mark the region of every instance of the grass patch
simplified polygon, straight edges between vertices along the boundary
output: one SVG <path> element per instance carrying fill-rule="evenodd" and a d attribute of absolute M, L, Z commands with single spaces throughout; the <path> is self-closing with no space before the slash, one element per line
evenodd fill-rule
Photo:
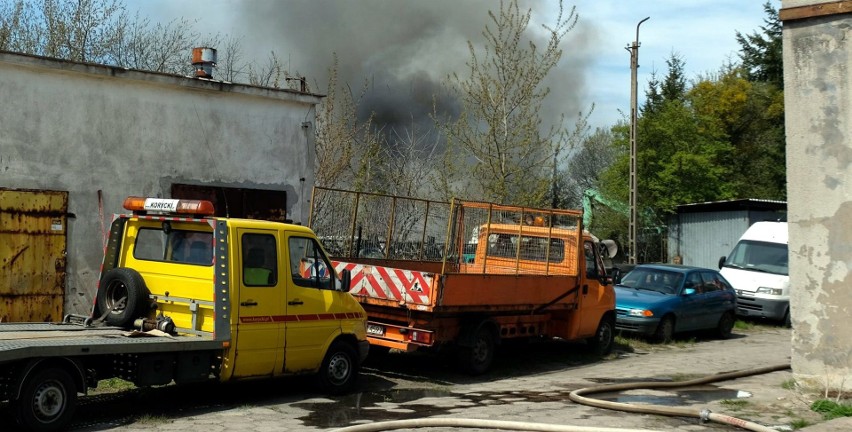
<path fill-rule="evenodd" d="M 811 410 L 818 413 L 821 413 L 826 420 L 842 417 L 852 417 L 852 405 L 850 405 L 829 400 L 822 399 L 816 401 L 811 404 Z"/>
<path fill-rule="evenodd" d="M 135 388 L 135 385 L 131 382 L 118 378 L 110 378 L 99 381 L 96 389 L 98 393 L 114 393 L 123 391 Z"/>
<path fill-rule="evenodd" d="M 741 320 L 736 320 L 734 324 L 734 329 L 741 330 L 749 330 L 754 329 L 755 325 L 754 323 Z"/>
<path fill-rule="evenodd" d="M 153 425 L 166 423 L 169 419 L 167 417 L 154 415 L 144 414 L 136 419 L 135 423 L 143 425 Z"/>
<path fill-rule="evenodd" d="M 720 404 L 730 410 L 734 411 L 738 411 L 742 410 L 749 405 L 749 401 L 738 399 L 726 399 L 720 401 Z"/>
<path fill-rule="evenodd" d="M 795 379 L 790 379 L 781 383 L 781 387 L 784 389 L 789 390 L 795 390 L 797 387 L 797 383 Z"/>
<path fill-rule="evenodd" d="M 801 429 L 811 425 L 811 423 L 806 420 L 802 419 L 797 419 L 793 421 L 792 421 L 790 426 L 795 430 Z"/>

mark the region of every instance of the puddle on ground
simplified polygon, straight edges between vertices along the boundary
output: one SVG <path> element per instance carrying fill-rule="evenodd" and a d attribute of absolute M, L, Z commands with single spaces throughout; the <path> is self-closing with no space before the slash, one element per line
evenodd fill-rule
<path fill-rule="evenodd" d="M 639 389 L 616 393 L 600 393 L 590 396 L 600 400 L 631 404 L 642 404 L 668 406 L 687 406 L 722 400 L 730 400 L 752 396 L 750 393 L 737 390 L 723 389 L 713 386 L 701 386 L 676 389 Z"/>
<path fill-rule="evenodd" d="M 519 403 L 560 402 L 570 405 L 569 394 L 571 390 L 563 390 L 543 392 L 488 392 L 460 393 L 437 389 L 402 389 L 359 393 L 340 397 L 301 402 L 292 405 L 311 411 L 309 415 L 299 418 L 308 426 L 323 428 L 343 427 L 359 423 L 423 418 L 443 415 L 463 409 L 485 406 L 506 405 Z M 682 406 L 752 396 L 746 392 L 726 389 L 708 385 L 676 389 L 652 390 L 641 389 L 615 393 L 603 393 L 589 396 L 604 400 L 625 403 L 670 406 Z"/>

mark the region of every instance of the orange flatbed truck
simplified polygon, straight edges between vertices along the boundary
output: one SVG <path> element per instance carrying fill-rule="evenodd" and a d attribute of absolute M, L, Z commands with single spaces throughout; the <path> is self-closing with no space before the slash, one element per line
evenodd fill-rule
<path fill-rule="evenodd" d="M 394 349 L 408 352 L 423 349 L 452 348 L 456 350 L 459 366 L 470 374 L 484 373 L 490 367 L 496 346 L 506 339 L 553 337 L 571 341 L 585 340 L 600 356 L 609 353 L 614 340 L 615 297 L 611 279 L 606 275 L 598 246 L 593 237 L 582 230 L 582 212 L 574 210 L 537 209 L 457 200 L 446 203 L 383 195 L 319 188 L 314 188 L 311 225 L 330 249 L 335 268 L 351 272 L 350 291 L 368 313 L 367 334 L 373 352 Z"/>
<path fill-rule="evenodd" d="M 349 272 L 336 273 L 314 233 L 306 227 L 267 221 L 215 217 L 210 201 L 159 199 L 130 197 L 123 204 L 132 214 L 115 215 L 111 228 L 92 316 L 66 316 L 62 323 L 0 323 L 0 401 L 9 401 L 17 421 L 25 430 L 63 431 L 72 419 L 78 395 L 96 387 L 99 380 L 116 377 L 144 386 L 217 380 L 257 379 L 300 374 L 316 374 L 321 387 L 332 394 L 351 390 L 369 347 L 365 337 L 366 313 L 348 292 Z M 312 276 L 301 277 L 302 264 L 317 269 Z"/>

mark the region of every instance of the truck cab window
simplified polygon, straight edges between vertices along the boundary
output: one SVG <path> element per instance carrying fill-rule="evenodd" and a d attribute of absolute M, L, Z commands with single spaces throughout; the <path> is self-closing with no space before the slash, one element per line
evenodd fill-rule
<path fill-rule="evenodd" d="M 316 241 L 310 238 L 302 237 L 290 237 L 289 241 L 290 265 L 292 279 L 295 284 L 299 286 L 326 289 L 332 289 L 331 280 L 332 273 L 330 264 L 322 252 Z"/>
<path fill-rule="evenodd" d="M 213 253 L 213 234 L 209 232 L 202 232 L 170 229 L 168 233 L 160 228 L 143 228 L 138 231 L 134 247 L 134 258 L 141 260 L 156 261 L 168 261 L 208 266 L 212 265 Z"/>
<path fill-rule="evenodd" d="M 599 263 L 593 245 L 589 242 L 584 242 L 584 251 L 586 267 L 586 272 L 587 276 L 592 277 L 597 277 L 601 274 L 599 270 L 601 268 L 603 268 L 602 263 Z"/>
<path fill-rule="evenodd" d="M 274 286 L 277 282 L 277 255 L 276 244 L 274 236 L 266 234 L 243 234 L 242 239 L 242 243 L 243 281 L 246 286 Z"/>

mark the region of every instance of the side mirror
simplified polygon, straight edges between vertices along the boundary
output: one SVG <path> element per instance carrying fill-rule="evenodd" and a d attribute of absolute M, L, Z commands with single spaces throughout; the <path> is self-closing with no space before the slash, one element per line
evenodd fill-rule
<path fill-rule="evenodd" d="M 721 269 L 726 261 L 726 256 L 722 256 L 719 260 L 718 264 L 718 268 Z"/>
<path fill-rule="evenodd" d="M 620 269 L 616 267 L 616 268 L 613 269 L 613 281 L 616 285 L 617 284 L 621 283 L 623 275 L 621 269 Z"/>
<path fill-rule="evenodd" d="M 347 269 L 342 270 L 340 275 L 341 277 L 339 287 L 340 290 L 344 292 L 349 292 L 351 287 L 351 271 Z"/>
<path fill-rule="evenodd" d="M 687 288 L 683 290 L 683 295 L 686 296 L 694 295 L 696 292 L 697 291 L 693 288 Z"/>

